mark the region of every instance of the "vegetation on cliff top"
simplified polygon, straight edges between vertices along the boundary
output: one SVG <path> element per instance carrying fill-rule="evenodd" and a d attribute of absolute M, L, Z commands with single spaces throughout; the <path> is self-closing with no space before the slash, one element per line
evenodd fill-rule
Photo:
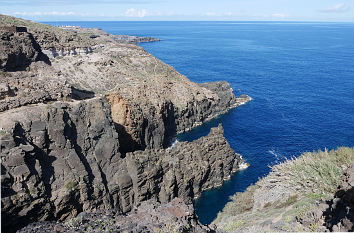
<path fill-rule="evenodd" d="M 335 150 L 306 153 L 297 158 L 290 159 L 273 167 L 269 175 L 259 180 L 256 184 L 249 187 L 245 192 L 239 193 L 231 197 L 232 201 L 228 203 L 222 211 L 214 221 L 220 228 L 228 232 L 242 231 L 263 230 L 300 231 L 310 231 L 321 230 L 320 218 L 312 216 L 323 214 L 318 212 L 318 207 L 322 200 L 333 198 L 335 192 L 340 184 L 343 171 L 349 167 L 354 161 L 354 148 L 341 147 Z"/>

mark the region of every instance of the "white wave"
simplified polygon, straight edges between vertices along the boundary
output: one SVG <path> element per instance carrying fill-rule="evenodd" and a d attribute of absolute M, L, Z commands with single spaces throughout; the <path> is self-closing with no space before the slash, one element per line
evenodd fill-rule
<path fill-rule="evenodd" d="M 171 149 L 175 147 L 177 143 L 179 143 L 178 139 L 177 139 L 171 144 L 172 145 L 168 148 Z"/>
<path fill-rule="evenodd" d="M 276 159 L 277 157 L 277 159 L 281 157 L 281 155 L 277 153 L 274 149 L 270 149 L 272 150 L 268 150 L 268 154 L 269 153 L 275 156 Z"/>
<path fill-rule="evenodd" d="M 248 168 L 250 165 L 249 163 L 243 162 L 239 165 L 239 170 L 243 170 Z"/>

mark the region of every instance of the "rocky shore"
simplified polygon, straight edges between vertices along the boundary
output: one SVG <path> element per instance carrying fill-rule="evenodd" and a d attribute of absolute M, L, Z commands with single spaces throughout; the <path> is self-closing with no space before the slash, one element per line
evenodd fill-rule
<path fill-rule="evenodd" d="M 82 34 L 90 34 L 88 35 L 91 39 L 95 39 L 101 37 L 105 39 L 106 40 L 112 39 L 117 42 L 120 43 L 132 44 L 145 43 L 156 42 L 161 41 L 160 39 L 152 37 L 143 37 L 124 35 L 113 35 L 106 32 L 101 29 L 95 28 L 84 28 L 77 26 L 60 26 L 59 28 L 72 31 L 75 33 Z"/>
<path fill-rule="evenodd" d="M 23 227 L 22 232 L 47 232 L 98 231 L 103 230 L 121 232 L 212 232 L 216 230 L 200 225 L 194 213 L 192 200 L 200 195 L 203 190 L 219 186 L 237 170 L 242 162 L 241 156 L 232 150 L 223 135 L 223 126 L 212 129 L 209 135 L 190 143 L 181 142 L 169 147 L 177 134 L 191 129 L 250 100 L 246 94 L 236 98 L 229 84 L 225 82 L 198 84 L 193 82 L 130 41 L 140 42 L 154 40 L 111 35 L 98 29 L 66 28 L 53 27 L 7 16 L 0 15 L 0 127 L 2 231 L 13 232 Z M 99 219 L 106 219 L 103 227 L 102 222 L 91 224 Z"/>

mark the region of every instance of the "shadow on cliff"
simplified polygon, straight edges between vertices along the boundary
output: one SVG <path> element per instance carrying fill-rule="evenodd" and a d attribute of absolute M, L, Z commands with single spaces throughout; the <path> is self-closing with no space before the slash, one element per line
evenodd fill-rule
<path fill-rule="evenodd" d="M 32 34 L 28 32 L 28 38 L 30 42 L 30 44 L 25 44 L 25 42 L 22 43 L 24 44 L 20 44 L 14 45 L 18 47 L 17 51 L 9 52 L 7 55 L 7 59 L 6 63 L 3 68 L 0 66 L 1 69 L 4 69 L 4 71 L 12 72 L 21 71 L 29 71 L 30 66 L 32 62 L 36 62 L 41 61 L 50 66 L 51 64 L 49 57 L 43 53 L 40 46 L 34 38 Z M 25 50 L 24 52 L 24 47 L 29 47 Z M 6 39 L 10 40 L 10 36 Z M 5 37 L 3 37 L 3 41 Z M 33 49 L 32 51 L 30 50 Z M 30 51 L 25 51 L 28 50 Z"/>
<path fill-rule="evenodd" d="M 169 147 L 175 138 L 176 138 L 177 134 L 176 115 L 175 117 L 176 111 L 174 104 L 171 101 L 167 101 L 169 102 L 165 103 L 163 108 L 164 110 L 162 116 L 164 127 L 165 128 L 163 142 L 163 148 L 165 148 Z"/>
<path fill-rule="evenodd" d="M 71 87 L 71 98 L 75 100 L 83 100 L 93 98 L 95 95 L 95 93 L 91 91 L 78 89 L 74 87 Z"/>
<path fill-rule="evenodd" d="M 120 145 L 120 152 L 124 158 L 126 153 L 133 152 L 138 150 L 153 149 L 165 149 L 171 146 L 172 142 L 176 137 L 177 132 L 176 117 L 176 110 L 172 102 L 170 101 L 163 103 L 163 104 L 160 110 L 155 109 L 155 111 L 160 111 L 159 114 L 161 117 L 157 118 L 144 116 L 144 118 L 141 127 L 141 134 L 138 138 L 134 138 L 127 130 L 122 124 L 114 123 L 116 131 L 117 131 Z"/>
<path fill-rule="evenodd" d="M 115 128 L 117 133 L 118 133 L 119 147 L 119 152 L 120 152 L 122 157 L 124 158 L 126 154 L 126 153 L 133 152 L 137 150 L 142 150 L 146 148 L 144 146 L 139 144 L 138 142 L 134 140 L 130 134 L 128 133 L 123 125 L 116 123 L 114 123 Z"/>
<path fill-rule="evenodd" d="M 345 231 L 350 232 L 354 232 L 354 187 L 353 187 L 345 191 L 343 190 L 338 190 L 335 195 L 335 198 L 326 203 L 330 206 L 322 213 L 325 218 L 326 227 L 332 231 L 337 231 L 339 230 L 345 232 Z M 338 229 L 334 229 L 335 226 Z"/>

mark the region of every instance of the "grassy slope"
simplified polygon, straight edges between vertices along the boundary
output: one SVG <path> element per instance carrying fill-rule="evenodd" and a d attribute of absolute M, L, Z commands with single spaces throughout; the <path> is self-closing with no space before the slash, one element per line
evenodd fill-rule
<path fill-rule="evenodd" d="M 308 223 L 305 228 L 301 223 L 307 215 L 316 209 L 319 204 L 321 199 L 327 199 L 332 197 L 341 181 L 341 177 L 344 169 L 354 162 L 354 148 L 341 147 L 336 150 L 328 151 L 321 151 L 303 154 L 299 158 L 290 160 L 273 167 L 271 173 L 267 176 L 248 188 L 245 192 L 236 194 L 220 213 L 214 223 L 227 232 L 250 231 L 266 231 L 276 229 L 286 231 L 309 231 L 318 230 L 320 223 L 315 221 Z"/>

